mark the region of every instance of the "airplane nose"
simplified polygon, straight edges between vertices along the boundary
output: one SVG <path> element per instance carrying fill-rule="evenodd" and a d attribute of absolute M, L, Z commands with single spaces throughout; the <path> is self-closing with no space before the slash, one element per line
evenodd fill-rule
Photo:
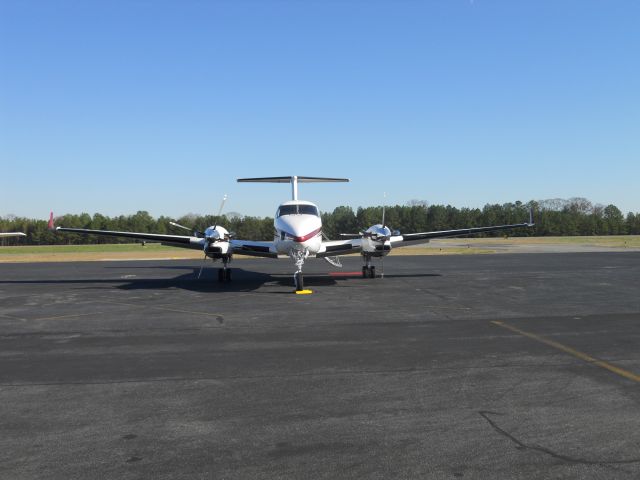
<path fill-rule="evenodd" d="M 305 221 L 306 219 L 299 218 L 297 219 L 289 220 L 289 219 L 282 221 L 281 226 L 284 231 L 296 242 L 301 243 L 306 241 L 316 236 L 321 230 L 321 226 L 319 222 Z"/>

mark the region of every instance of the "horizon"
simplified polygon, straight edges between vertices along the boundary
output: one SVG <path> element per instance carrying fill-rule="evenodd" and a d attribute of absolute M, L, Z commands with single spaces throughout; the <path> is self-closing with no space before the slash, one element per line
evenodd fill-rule
<path fill-rule="evenodd" d="M 501 206 L 521 202 L 521 206 L 527 206 L 531 201 L 540 204 L 555 202 L 563 203 L 567 206 L 574 202 L 583 201 L 588 202 L 592 213 L 597 209 L 603 209 L 610 205 L 617 207 L 625 217 L 629 214 L 640 215 L 640 211 L 626 211 L 612 203 L 605 203 L 593 202 L 589 199 L 584 197 L 573 197 L 571 198 L 554 198 L 524 201 L 518 200 L 511 202 L 487 204 L 476 207 L 426 202 L 426 205 L 415 205 L 427 208 L 432 206 L 451 207 L 458 209 L 478 210 L 482 211 L 485 207 L 497 205 Z M 218 216 L 212 213 L 190 212 L 183 213 L 179 215 L 155 214 L 146 210 L 139 210 L 127 213 L 123 212 L 110 215 L 100 211 L 92 212 L 84 211 L 59 213 L 53 212 L 55 218 L 60 218 L 69 215 L 82 215 L 86 214 L 90 216 L 101 215 L 111 218 L 115 218 L 119 216 L 132 216 L 140 212 L 145 212 L 155 219 L 162 217 L 176 219 L 192 216 L 198 217 L 213 216 Z M 360 205 L 354 207 L 350 205 L 338 205 L 330 210 L 324 210 L 317 204 L 321 214 L 325 213 L 332 214 L 336 208 L 349 207 L 356 213 L 359 209 L 380 208 L 411 207 L 411 202 L 425 202 L 417 199 L 413 199 L 403 204 L 378 204 L 366 206 Z M 219 216 L 225 216 L 229 218 L 238 217 L 250 217 L 262 219 L 275 217 L 272 215 L 253 215 L 233 210 L 227 212 L 223 211 Z M 49 214 L 42 217 L 27 217 L 9 213 L 0 215 L 0 219 L 23 218 L 36 221 L 40 220 L 47 221 Z M 547 211 L 561 211 L 561 208 L 554 208 L 547 205 L 539 209 Z"/>

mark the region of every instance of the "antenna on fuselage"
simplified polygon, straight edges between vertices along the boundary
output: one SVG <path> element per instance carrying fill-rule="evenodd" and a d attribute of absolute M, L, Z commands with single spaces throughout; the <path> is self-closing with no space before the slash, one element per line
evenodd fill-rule
<path fill-rule="evenodd" d="M 316 183 L 339 182 L 349 182 L 349 179 L 345 178 L 310 177 L 300 176 L 287 176 L 283 177 L 267 177 L 247 178 L 237 179 L 238 182 L 242 183 L 246 182 L 265 183 L 290 183 L 292 187 L 292 200 L 298 200 L 298 183 Z"/>

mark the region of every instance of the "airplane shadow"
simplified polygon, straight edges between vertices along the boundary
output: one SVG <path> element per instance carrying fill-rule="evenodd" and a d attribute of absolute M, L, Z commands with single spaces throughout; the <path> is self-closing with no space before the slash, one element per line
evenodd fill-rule
<path fill-rule="evenodd" d="M 237 268 L 233 268 L 233 282 L 218 282 L 217 277 L 217 269 L 204 269 L 200 279 L 197 278 L 199 267 L 159 266 L 148 267 L 127 267 L 127 271 L 133 268 L 144 268 L 178 270 L 188 270 L 188 273 L 169 278 L 137 278 L 89 279 L 68 279 L 16 280 L 0 280 L 0 285 L 82 285 L 88 289 L 101 289 L 108 285 L 121 290 L 159 290 L 175 288 L 197 292 L 249 292 L 271 286 L 287 288 L 287 291 L 271 291 L 267 293 L 289 293 L 294 289 L 293 274 L 270 274 Z M 323 273 L 305 273 L 305 286 L 310 288 L 317 287 L 335 286 L 347 280 L 377 281 L 381 278 L 366 280 L 362 279 L 360 275 L 334 275 Z M 405 278 L 434 277 L 442 276 L 438 274 L 385 274 L 384 279 Z"/>

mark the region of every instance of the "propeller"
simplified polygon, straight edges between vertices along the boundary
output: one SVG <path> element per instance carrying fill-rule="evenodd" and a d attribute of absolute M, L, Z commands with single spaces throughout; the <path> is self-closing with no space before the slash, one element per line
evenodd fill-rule
<path fill-rule="evenodd" d="M 382 224 L 383 229 L 386 229 L 385 217 L 386 209 L 386 192 L 384 192 L 383 195 L 384 200 L 383 201 L 382 220 L 381 224 Z M 384 254 L 381 258 L 381 279 L 385 278 L 384 277 Z M 383 244 L 387 241 L 388 237 L 384 236 L 386 237 L 382 240 Z"/>
<path fill-rule="evenodd" d="M 196 229 L 192 229 L 172 221 L 168 223 L 173 226 L 193 233 L 193 236 L 204 239 L 204 243 L 203 248 L 204 258 L 198 274 L 197 278 L 200 279 L 210 249 L 212 244 L 221 241 L 228 242 L 235 234 L 228 231 L 222 227 L 220 227 L 216 224 L 205 229 L 204 232 Z M 217 217 L 220 217 L 221 214 L 228 196 L 225 194 L 222 199 L 218 212 Z"/>

